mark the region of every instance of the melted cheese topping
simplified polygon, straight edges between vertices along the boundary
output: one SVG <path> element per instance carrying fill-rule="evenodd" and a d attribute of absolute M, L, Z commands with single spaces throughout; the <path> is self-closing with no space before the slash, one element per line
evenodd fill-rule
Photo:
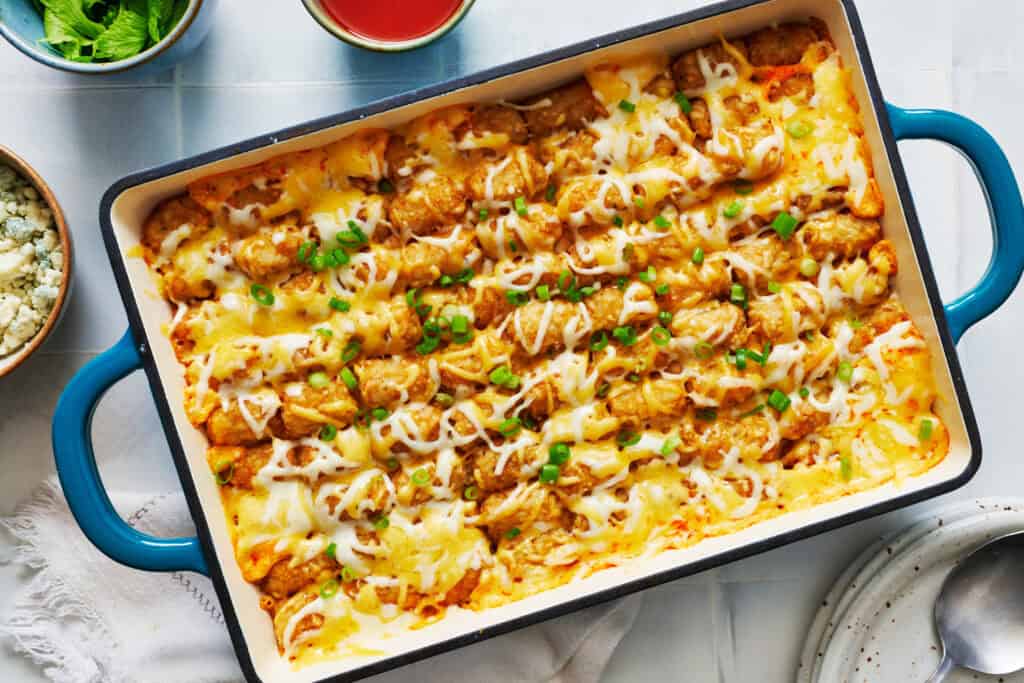
<path fill-rule="evenodd" d="M 531 118 L 578 105 L 553 95 L 530 105 L 446 108 L 393 131 L 368 130 L 332 144 L 193 185 L 189 216 L 157 208 L 145 254 L 177 309 L 168 329 L 186 371 L 188 415 L 210 437 L 210 468 L 221 484 L 237 558 L 247 579 L 260 586 L 283 654 L 299 665 L 322 657 L 379 656 L 379 644 L 459 609 L 486 610 L 661 550 L 685 547 L 783 513 L 923 473 L 946 456 L 949 436 L 934 413 L 935 391 L 925 341 L 888 287 L 896 265 L 874 222 L 882 210 L 846 73 L 829 43 L 810 44 L 799 65 L 752 66 L 734 45 L 698 51 L 678 63 L 699 73 L 700 87 L 677 86 L 665 54 L 594 67 L 585 76 L 599 113 L 574 126 L 588 147 L 569 167 L 561 150 L 543 165 L 522 141 L 523 130 L 537 148 L 567 144 L 572 130 L 535 133 Z M 796 236 L 771 226 L 796 223 Z"/>

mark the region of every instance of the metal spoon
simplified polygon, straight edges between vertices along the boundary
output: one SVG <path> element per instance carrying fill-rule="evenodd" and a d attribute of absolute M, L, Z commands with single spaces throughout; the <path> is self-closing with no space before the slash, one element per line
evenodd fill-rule
<path fill-rule="evenodd" d="M 935 606 L 935 620 L 943 647 L 943 656 L 939 667 L 926 683 L 940 683 L 956 667 L 964 667 L 984 674 L 1006 675 L 1024 668 L 1024 531 L 992 540 L 961 561 L 947 577 Z"/>

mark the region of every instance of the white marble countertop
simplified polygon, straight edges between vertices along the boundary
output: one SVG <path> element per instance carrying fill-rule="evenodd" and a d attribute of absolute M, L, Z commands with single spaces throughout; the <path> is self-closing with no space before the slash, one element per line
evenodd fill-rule
<path fill-rule="evenodd" d="M 62 325 L 30 363 L 0 383 L 0 515 L 8 512 L 53 471 L 48 426 L 59 390 L 84 362 L 114 342 L 125 329 L 126 319 L 101 241 L 96 217 L 99 197 L 109 184 L 126 173 L 353 106 L 426 83 L 469 72 L 696 6 L 700 0 L 562 0 L 481 0 L 457 30 L 430 48 L 404 56 L 377 55 L 342 46 L 311 21 L 296 0 L 266 2 L 222 1 L 210 39 L 187 61 L 168 74 L 104 83 L 47 70 L 0 43 L 0 142 L 25 156 L 49 181 L 68 214 L 76 246 L 75 290 Z M 782 683 L 792 681 L 804 635 L 820 598 L 841 568 L 872 538 L 899 525 L 906 512 L 897 512 L 649 591 L 635 627 L 615 651 L 606 681 L 668 680 Z M 1019 169 L 1024 163 L 1024 57 L 1018 35 L 1024 28 L 1024 5 L 1013 0 L 860 0 L 860 10 L 884 94 L 897 105 L 946 107 L 972 116 L 990 130 Z M 968 332 L 959 349 L 983 437 L 985 460 L 974 481 L 946 499 L 1015 494 L 1024 480 L 1024 460 L 1018 456 L 1017 412 L 1024 371 L 1012 335 L 1024 332 L 1024 297 L 1019 293 L 997 313 Z M 938 143 L 920 142 L 900 145 L 942 292 L 948 300 L 971 285 L 985 269 L 991 244 L 984 201 L 966 162 Z M 115 387 L 98 410 L 94 430 L 104 473 L 155 481 L 169 489 L 178 485 L 144 379 L 139 374 Z M 2 679 L 11 683 L 43 680 L 41 673 L 8 651 L 0 649 Z M 0 611 L 24 577 L 12 566 L 0 566 Z"/>

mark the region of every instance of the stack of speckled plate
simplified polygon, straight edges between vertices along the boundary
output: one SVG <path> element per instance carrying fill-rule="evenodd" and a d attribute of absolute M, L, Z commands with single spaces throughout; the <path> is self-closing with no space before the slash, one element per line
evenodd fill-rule
<path fill-rule="evenodd" d="M 952 504 L 920 514 L 911 525 L 866 549 L 839 578 L 824 600 L 808 635 L 797 676 L 797 683 L 915 683 L 925 681 L 937 666 L 942 652 L 933 624 L 933 606 L 946 576 L 959 559 L 992 538 L 1024 529 L 1024 499 L 992 498 Z M 958 670 L 949 678 L 949 682 L 986 680 L 1024 683 L 1024 673 L 996 678 Z"/>

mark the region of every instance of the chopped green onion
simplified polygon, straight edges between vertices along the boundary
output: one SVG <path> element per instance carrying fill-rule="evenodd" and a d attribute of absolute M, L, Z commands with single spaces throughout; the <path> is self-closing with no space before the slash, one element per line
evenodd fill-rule
<path fill-rule="evenodd" d="M 374 527 L 379 531 L 385 530 L 389 527 L 390 523 L 389 519 L 386 515 L 382 515 L 378 517 L 373 521 Z"/>
<path fill-rule="evenodd" d="M 514 199 L 514 208 L 516 212 L 519 216 L 523 217 L 527 216 L 528 212 L 525 196 L 519 196 Z"/>
<path fill-rule="evenodd" d="M 652 328 L 651 336 L 652 340 L 656 346 L 666 346 L 671 339 L 671 335 L 668 330 L 659 325 Z"/>
<path fill-rule="evenodd" d="M 445 408 L 449 407 L 454 404 L 454 398 L 451 394 L 443 392 L 439 392 L 434 395 L 433 400 L 440 406 Z"/>
<path fill-rule="evenodd" d="M 550 290 L 548 285 L 544 284 L 539 286 L 535 289 L 537 298 L 544 303 L 550 299 Z"/>
<path fill-rule="evenodd" d="M 635 383 L 640 382 L 641 378 L 639 374 L 634 372 L 635 373 L 629 373 L 626 377 L 627 380 Z"/>
<path fill-rule="evenodd" d="M 590 340 L 590 351 L 599 352 L 603 350 L 608 346 L 609 340 L 607 334 L 603 331 L 599 331 L 592 334 Z"/>
<path fill-rule="evenodd" d="M 660 214 L 653 219 L 655 226 L 663 230 L 667 229 L 671 227 L 670 221 Z"/>
<path fill-rule="evenodd" d="M 923 419 L 920 424 L 918 434 L 920 441 L 927 441 L 931 439 L 934 427 L 932 420 L 928 419 Z"/>
<path fill-rule="evenodd" d="M 661 324 L 667 327 L 671 323 L 673 319 L 672 313 L 668 311 L 660 311 L 658 315 L 658 319 Z"/>
<path fill-rule="evenodd" d="M 316 389 L 324 388 L 330 384 L 330 380 L 328 376 L 325 372 L 313 372 L 308 377 L 308 382 L 310 386 Z"/>
<path fill-rule="evenodd" d="M 508 239 L 507 245 L 510 251 L 514 254 L 518 252 L 518 246 L 514 238 Z"/>
<path fill-rule="evenodd" d="M 215 466 L 215 480 L 218 485 L 223 486 L 227 484 L 232 480 L 234 472 L 235 464 L 233 460 L 224 459 L 218 462 Z"/>
<path fill-rule="evenodd" d="M 851 317 L 849 322 L 851 329 L 855 330 L 859 329 L 864 326 L 864 322 L 856 317 Z"/>
<path fill-rule="evenodd" d="M 553 185 L 549 185 L 546 190 L 545 197 L 546 201 L 551 202 L 555 199 L 557 188 Z"/>
<path fill-rule="evenodd" d="M 343 582 L 350 582 L 354 581 L 359 577 L 353 569 L 346 565 L 342 567 L 340 575 Z"/>
<path fill-rule="evenodd" d="M 656 269 L 652 266 L 648 266 L 647 270 L 638 273 L 638 277 L 642 282 L 647 283 L 651 283 L 655 281 L 656 277 Z"/>
<path fill-rule="evenodd" d="M 347 343 L 342 352 L 341 359 L 343 363 L 348 363 L 356 358 L 359 354 L 361 350 L 361 343 L 357 340 L 352 340 Z"/>
<path fill-rule="evenodd" d="M 628 282 L 628 278 L 624 276 L 619 276 L 616 280 L 616 284 L 617 288 L 621 290 L 625 290 L 627 286 Z"/>
<path fill-rule="evenodd" d="M 571 453 L 569 445 L 565 443 L 554 443 L 549 449 L 549 463 L 558 466 L 562 465 L 569 460 Z"/>
<path fill-rule="evenodd" d="M 658 296 L 663 296 L 668 294 L 670 290 L 670 286 L 666 283 L 662 283 L 657 285 L 655 289 L 655 294 Z"/>
<path fill-rule="evenodd" d="M 846 383 L 851 382 L 853 371 L 853 365 L 848 361 L 841 361 L 838 366 L 837 373 L 837 378 Z"/>
<path fill-rule="evenodd" d="M 695 410 L 695 417 L 703 421 L 711 422 L 717 419 L 717 413 L 716 409 L 704 407 L 705 408 L 699 408 Z"/>
<path fill-rule="evenodd" d="M 746 180 L 736 180 L 733 185 L 734 191 L 738 194 L 742 196 L 748 195 L 752 193 L 754 189 L 753 183 Z"/>
<path fill-rule="evenodd" d="M 512 373 L 507 365 L 503 365 L 491 371 L 489 378 L 492 383 L 499 386 L 510 389 L 515 389 L 519 387 L 521 381 L 520 377 Z"/>
<path fill-rule="evenodd" d="M 505 294 L 507 301 L 514 306 L 519 307 L 525 305 L 529 300 L 529 295 L 525 292 L 513 290 L 507 290 Z"/>
<path fill-rule="evenodd" d="M 558 285 L 559 289 L 563 292 L 568 289 L 570 285 L 574 283 L 575 279 L 572 275 L 570 271 L 566 269 L 567 270 L 563 270 L 558 279 Z"/>
<path fill-rule="evenodd" d="M 793 233 L 797 224 L 797 220 L 786 211 L 782 211 L 773 220 L 771 226 L 782 239 L 788 239 Z"/>
<path fill-rule="evenodd" d="M 336 554 L 337 544 L 334 542 L 330 542 L 325 551 L 326 556 L 332 559 L 336 559 Z"/>
<path fill-rule="evenodd" d="M 469 321 L 467 316 L 460 314 L 452 315 L 451 324 L 451 330 L 453 334 L 464 334 L 468 332 L 469 328 Z"/>
<path fill-rule="evenodd" d="M 694 353 L 697 358 L 703 360 L 711 358 L 715 348 L 707 341 L 698 341 L 694 346 Z"/>
<path fill-rule="evenodd" d="M 275 300 L 273 292 L 267 287 L 264 285 L 255 283 L 250 286 L 250 293 L 253 298 L 258 303 L 264 306 L 270 306 L 274 304 Z"/>
<path fill-rule="evenodd" d="M 479 490 L 477 486 L 473 485 L 469 485 L 463 489 L 463 498 L 468 501 L 474 501 L 478 499 L 479 495 Z"/>
<path fill-rule="evenodd" d="M 612 220 L 614 225 L 618 227 L 622 227 L 624 225 L 624 221 L 620 215 L 615 215 Z"/>
<path fill-rule="evenodd" d="M 444 274 L 438 279 L 438 284 L 442 287 L 450 287 L 454 282 L 454 278 L 450 275 Z"/>
<path fill-rule="evenodd" d="M 805 387 L 801 387 L 798 392 L 798 393 L 800 397 L 805 399 L 809 397 L 810 393 L 810 392 L 809 388 Z"/>
<path fill-rule="evenodd" d="M 504 420 L 499 424 L 498 430 L 505 438 L 513 436 L 520 431 L 522 423 L 520 418 L 516 417 L 512 417 Z"/>
<path fill-rule="evenodd" d="M 704 261 L 705 257 L 705 253 L 702 247 L 696 247 L 693 251 L 691 257 L 691 262 L 696 265 L 701 265 Z"/>
<path fill-rule="evenodd" d="M 681 439 L 677 436 L 673 435 L 666 439 L 663 443 L 660 449 L 660 455 L 667 457 L 671 455 L 681 443 Z"/>
<path fill-rule="evenodd" d="M 393 457 L 389 457 L 385 462 L 386 467 L 390 471 L 394 471 L 399 468 L 400 464 L 397 458 Z"/>
<path fill-rule="evenodd" d="M 415 287 L 406 291 L 405 295 L 405 299 L 407 304 L 410 308 L 415 308 L 419 304 L 419 300 L 418 291 Z"/>
<path fill-rule="evenodd" d="M 328 303 L 329 307 L 340 312 L 348 312 L 351 308 L 350 302 L 336 297 L 331 297 Z"/>
<path fill-rule="evenodd" d="M 479 220 L 483 221 L 487 219 L 489 214 L 488 209 L 484 208 L 481 208 L 478 213 L 479 219 Z"/>
<path fill-rule="evenodd" d="M 329 328 L 317 328 L 313 331 L 318 335 L 329 338 L 333 336 L 333 331 Z"/>
<path fill-rule="evenodd" d="M 301 263 L 307 263 L 310 257 L 317 252 L 318 246 L 314 241 L 306 241 L 300 245 L 297 251 L 297 260 Z"/>
<path fill-rule="evenodd" d="M 638 196 L 634 198 L 634 203 L 637 208 L 641 209 L 645 208 L 645 202 L 644 197 Z"/>
<path fill-rule="evenodd" d="M 686 95 L 682 92 L 677 91 L 674 96 L 674 99 L 681 109 L 684 114 L 688 114 L 692 112 L 692 104 Z"/>
<path fill-rule="evenodd" d="M 849 456 L 844 454 L 840 456 L 840 473 L 843 479 L 847 481 L 852 480 L 853 471 L 852 462 Z"/>
<path fill-rule="evenodd" d="M 337 592 L 339 588 L 338 580 L 330 579 L 322 584 L 319 591 L 320 597 L 324 599 L 328 599 L 334 596 Z"/>
<path fill-rule="evenodd" d="M 752 409 L 741 414 L 739 417 L 742 418 L 750 417 L 757 414 L 761 412 L 765 409 L 765 404 L 759 404 Z"/>
<path fill-rule="evenodd" d="M 560 469 L 558 465 L 548 463 L 542 466 L 539 475 L 539 479 L 541 483 L 550 484 L 554 484 L 558 479 L 560 475 Z"/>
<path fill-rule="evenodd" d="M 348 253 L 341 249 L 335 249 L 331 251 L 331 256 L 334 267 L 348 265 L 350 262 L 350 257 Z"/>
<path fill-rule="evenodd" d="M 617 434 L 616 439 L 617 444 L 621 447 L 628 447 L 639 443 L 641 436 L 640 434 L 627 430 L 623 430 Z"/>
<path fill-rule="evenodd" d="M 378 421 L 382 421 L 387 419 L 390 413 L 386 408 L 381 407 L 377 407 L 371 411 L 371 415 L 374 419 Z"/>
<path fill-rule="evenodd" d="M 747 362 L 746 356 L 742 349 L 735 352 L 729 352 L 726 356 L 727 363 L 728 362 L 735 365 L 738 370 L 746 370 Z"/>
<path fill-rule="evenodd" d="M 637 334 L 634 328 L 629 325 L 614 328 L 612 332 L 612 336 L 625 346 L 631 346 L 635 344 L 637 340 Z"/>
<path fill-rule="evenodd" d="M 314 272 L 319 272 L 323 270 L 327 267 L 326 258 L 323 254 L 317 253 L 311 256 L 308 262 L 308 264 Z"/>
<path fill-rule="evenodd" d="M 785 411 L 791 404 L 791 399 L 784 393 L 775 388 L 769 396 L 766 403 L 781 413 Z"/>
<path fill-rule="evenodd" d="M 618 104 L 618 108 L 623 111 L 629 113 L 633 113 L 636 109 L 636 105 L 632 102 L 623 98 Z"/>
<path fill-rule="evenodd" d="M 437 349 L 440 344 L 440 338 L 436 336 L 424 336 L 415 348 L 419 355 L 426 355 Z"/>
<path fill-rule="evenodd" d="M 320 440 L 327 442 L 333 441 L 337 434 L 337 428 L 331 424 L 324 424 L 321 429 L 319 435 Z"/>
<path fill-rule="evenodd" d="M 394 186 L 389 180 L 385 179 L 381 179 L 378 183 L 378 191 L 381 193 L 390 193 L 395 190 Z"/>
<path fill-rule="evenodd" d="M 814 125 L 808 121 L 802 120 L 793 120 L 786 125 L 786 129 L 790 136 L 796 139 L 800 139 L 805 137 L 811 133 L 814 129 Z"/>
<path fill-rule="evenodd" d="M 411 480 L 414 485 L 419 487 L 426 486 L 430 481 L 431 477 L 429 472 L 424 468 L 418 468 L 411 474 Z"/>
<path fill-rule="evenodd" d="M 768 291 L 774 294 L 778 294 L 782 290 L 781 284 L 775 281 L 769 281 L 767 285 Z"/>
<path fill-rule="evenodd" d="M 459 271 L 454 277 L 455 283 L 465 284 L 471 281 L 475 275 L 475 271 L 471 268 L 467 267 Z"/>
<path fill-rule="evenodd" d="M 515 539 L 517 537 L 521 534 L 521 530 L 517 527 L 512 527 L 505 532 L 504 537 L 509 540 Z"/>
<path fill-rule="evenodd" d="M 727 218 L 736 218 L 742 211 L 744 206 L 744 202 L 740 200 L 734 200 L 728 205 L 727 205 L 723 211 L 723 215 Z"/>
<path fill-rule="evenodd" d="M 610 391 L 611 387 L 610 383 L 606 381 L 600 385 L 595 393 L 596 397 L 602 399 L 606 397 Z"/>
<path fill-rule="evenodd" d="M 747 308 L 747 294 L 745 288 L 740 283 L 735 283 L 731 285 L 730 292 L 730 301 L 735 304 L 745 309 Z"/>
<path fill-rule="evenodd" d="M 341 370 L 339 375 L 344 384 L 348 387 L 349 390 L 354 391 L 357 389 L 358 383 L 354 373 L 347 367 Z"/>
<path fill-rule="evenodd" d="M 817 275 L 819 271 L 819 265 L 813 258 L 805 257 L 800 262 L 799 267 L 800 273 L 806 277 L 811 278 Z"/>

